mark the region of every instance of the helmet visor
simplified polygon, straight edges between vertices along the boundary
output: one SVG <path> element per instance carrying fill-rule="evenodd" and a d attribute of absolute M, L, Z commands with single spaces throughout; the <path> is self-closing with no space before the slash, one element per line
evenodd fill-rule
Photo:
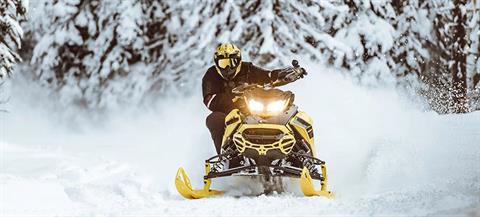
<path fill-rule="evenodd" d="M 226 69 L 228 67 L 232 68 L 236 68 L 239 64 L 240 62 L 240 57 L 232 55 L 228 58 L 223 58 L 217 59 L 217 66 L 221 69 Z"/>
<path fill-rule="evenodd" d="M 229 59 L 220 59 L 218 60 L 218 64 L 217 64 L 219 68 L 224 69 L 228 67 L 234 68 L 232 67 L 235 67 L 231 65 L 233 65 L 231 59 L 227 58 Z"/>

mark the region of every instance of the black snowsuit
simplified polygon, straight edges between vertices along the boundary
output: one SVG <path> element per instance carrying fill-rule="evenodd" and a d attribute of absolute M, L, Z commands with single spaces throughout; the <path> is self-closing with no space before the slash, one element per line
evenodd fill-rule
<path fill-rule="evenodd" d="M 242 62 L 240 72 L 231 80 L 224 80 L 217 72 L 215 66 L 210 67 L 205 74 L 202 81 L 203 99 L 204 104 L 213 112 L 206 118 L 206 124 L 211 134 L 217 153 L 220 153 L 222 139 L 225 129 L 225 118 L 228 113 L 235 108 L 235 106 L 232 100 L 235 97 L 232 93 L 232 89 L 244 83 L 253 84 L 266 84 L 274 81 L 278 79 L 279 70 L 275 70 L 271 71 L 263 69 L 254 65 L 250 62 Z"/>

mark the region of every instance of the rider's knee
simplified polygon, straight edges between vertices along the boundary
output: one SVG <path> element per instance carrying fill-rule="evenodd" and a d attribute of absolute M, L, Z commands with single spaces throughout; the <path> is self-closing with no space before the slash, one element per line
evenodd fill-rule
<path fill-rule="evenodd" d="M 206 124 L 209 129 L 213 129 L 221 127 L 224 127 L 225 124 L 224 124 L 226 116 L 224 113 L 218 112 L 212 112 L 211 114 L 207 116 L 206 120 Z"/>

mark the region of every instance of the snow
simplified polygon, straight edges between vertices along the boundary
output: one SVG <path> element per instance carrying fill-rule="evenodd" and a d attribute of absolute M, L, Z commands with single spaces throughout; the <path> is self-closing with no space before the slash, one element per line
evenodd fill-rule
<path fill-rule="evenodd" d="M 480 145 L 480 112 L 462 115 L 438 115 L 432 112 L 424 112 L 392 88 L 370 88 L 359 86 L 336 70 L 315 64 L 306 64 L 310 74 L 304 79 L 284 88 L 295 91 L 297 104 L 315 119 L 315 133 L 319 157 L 328 163 L 330 187 L 337 195 L 335 199 L 302 197 L 294 180 L 288 183 L 289 192 L 267 196 L 250 196 L 259 187 L 241 178 L 225 178 L 214 181 L 214 187 L 229 190 L 228 195 L 202 200 L 185 200 L 177 194 L 173 184 L 174 175 L 178 166 L 184 166 L 189 174 L 195 187 L 200 187 L 204 160 L 215 152 L 203 120 L 207 114 L 199 95 L 165 100 L 155 108 L 124 108 L 114 113 L 97 116 L 55 106 L 57 100 L 42 95 L 34 87 L 22 88 L 26 84 L 16 80 L 7 113 L 1 113 L 0 216 L 258 216 L 293 216 L 344 215 L 361 216 L 383 215 L 426 216 L 439 215 L 478 216 L 480 212 Z"/>

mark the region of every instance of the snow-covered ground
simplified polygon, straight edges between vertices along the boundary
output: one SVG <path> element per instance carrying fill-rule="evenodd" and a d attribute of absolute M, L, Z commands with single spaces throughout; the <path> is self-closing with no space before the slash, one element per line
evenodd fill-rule
<path fill-rule="evenodd" d="M 237 216 L 258 215 L 262 216 L 337 215 L 352 215 L 356 216 L 379 215 L 429 216 L 444 215 L 480 216 L 480 113 L 441 116 L 431 112 L 424 112 L 390 88 L 370 89 L 358 86 L 335 71 L 311 65 L 308 77 L 284 88 L 294 90 L 298 106 L 314 117 L 318 155 L 327 162 L 330 179 L 330 189 L 338 195 L 335 199 L 307 198 L 300 195 L 295 181 L 287 184 L 291 192 L 269 196 L 237 196 L 250 194 L 258 187 L 238 178 L 226 178 L 214 181 L 214 187 L 229 190 L 228 194 L 220 197 L 200 200 L 185 200 L 176 193 L 173 181 L 177 166 L 184 166 L 196 187 L 200 187 L 204 160 L 215 152 L 203 121 L 208 112 L 203 108 L 200 93 L 190 98 L 165 100 L 161 109 L 145 109 L 141 112 L 122 111 L 95 123 L 81 121 L 83 117 L 70 115 L 66 120 L 63 112 L 54 112 L 45 106 L 55 99 L 46 99 L 17 87 L 13 89 L 8 113 L 1 113 L 0 216 Z"/>

